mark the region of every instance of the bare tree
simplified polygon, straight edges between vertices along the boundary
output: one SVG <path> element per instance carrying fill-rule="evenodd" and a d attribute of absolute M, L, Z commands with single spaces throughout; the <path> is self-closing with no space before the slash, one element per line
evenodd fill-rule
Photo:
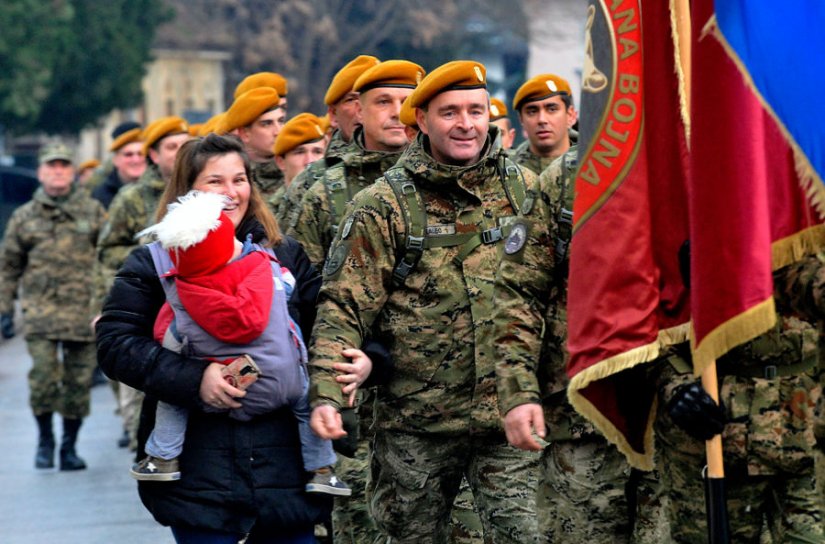
<path fill-rule="evenodd" d="M 159 44 L 169 47 L 219 48 L 232 52 L 234 59 L 227 71 L 228 92 L 247 74 L 263 70 L 280 72 L 290 80 L 290 111 L 323 111 L 322 99 L 330 80 L 340 67 L 359 54 L 373 54 L 380 57 L 382 45 L 392 42 L 420 50 L 459 40 L 466 30 L 467 21 L 480 14 L 525 32 L 526 20 L 520 7 L 522 0 L 504 3 L 494 0 L 283 0 L 166 0 L 177 12 L 176 20 L 159 30 Z"/>

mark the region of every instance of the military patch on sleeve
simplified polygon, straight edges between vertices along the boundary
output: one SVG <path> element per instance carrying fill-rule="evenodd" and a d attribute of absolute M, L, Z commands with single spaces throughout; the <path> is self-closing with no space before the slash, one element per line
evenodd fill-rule
<path fill-rule="evenodd" d="M 342 240 L 336 243 L 329 253 L 323 267 L 323 274 L 324 278 L 330 278 L 334 276 L 340 271 L 345 260 L 349 252 L 349 243 Z"/>
<path fill-rule="evenodd" d="M 523 247 L 526 241 L 527 235 L 527 227 L 522 223 L 518 223 L 513 225 L 509 234 L 504 243 L 504 250 L 507 255 L 512 255 L 520 251 Z"/>
<path fill-rule="evenodd" d="M 343 240 L 347 239 L 351 231 L 354 220 L 354 216 L 350 215 L 346 220 L 341 231 L 341 239 Z"/>

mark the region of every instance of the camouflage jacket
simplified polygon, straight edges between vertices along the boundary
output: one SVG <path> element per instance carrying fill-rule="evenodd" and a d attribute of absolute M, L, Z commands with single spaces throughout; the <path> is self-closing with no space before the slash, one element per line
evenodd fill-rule
<path fill-rule="evenodd" d="M 22 287 L 22 305 L 25 318 L 25 335 L 42 335 L 55 340 L 92 341 L 93 335 L 90 326 L 89 306 L 91 294 L 89 276 L 95 257 L 95 242 L 105 218 L 105 210 L 98 201 L 89 197 L 87 192 L 75 189 L 66 199 L 52 199 L 40 188 L 35 193 L 32 200 L 15 210 L 7 225 L 2 256 L 2 275 L 0 279 L 0 313 L 11 313 L 18 286 Z"/>
<path fill-rule="evenodd" d="M 528 241 L 520 251 L 503 255 L 495 286 L 495 341 L 499 354 L 497 369 L 497 384 L 502 413 L 522 404 L 543 402 L 549 440 L 573 439 L 596 432 L 593 426 L 573 409 L 567 399 L 566 390 L 569 381 L 565 371 L 569 355 L 566 348 L 567 336 L 567 266 L 569 242 L 572 236 L 572 210 L 577 149 L 575 145 L 553 162 L 539 177 L 538 193 L 542 196 L 528 220 L 530 227 Z"/>
<path fill-rule="evenodd" d="M 539 176 L 557 157 L 543 158 L 538 156 L 530 150 L 530 142 L 528 140 L 523 142 L 518 146 L 509 152 L 512 159 L 518 164 L 531 170 Z M 571 146 L 576 146 L 578 142 L 578 132 L 572 128 L 567 130 Z"/>
<path fill-rule="evenodd" d="M 499 431 L 501 427 L 495 388 L 495 356 L 491 340 L 492 285 L 502 243 L 479 244 L 461 260 L 459 247 L 432 247 L 422 252 L 420 261 L 400 288 L 393 285 L 392 276 L 405 239 L 402 209 L 389 182 L 383 177 L 357 195 L 331 249 L 331 255 L 324 268 L 324 282 L 319 299 L 319 309 L 311 345 L 311 403 L 341 407 L 344 401 L 331 364 L 340 361 L 342 348 L 361 345 L 366 334 L 372 334 L 389 348 L 395 367 L 387 385 L 379 388 L 375 411 L 376 427 L 407 432 L 454 433 Z M 438 163 L 425 151 L 426 137 L 421 133 L 390 172 L 414 183 L 426 210 L 428 232 L 477 233 L 511 223 L 516 214 L 504 190 L 501 167 L 505 155 L 495 143 L 495 127 L 491 127 L 491 137 L 479 163 L 461 168 Z M 522 172 L 526 186 L 536 183 L 533 173 Z"/>
<path fill-rule="evenodd" d="M 266 199 L 266 201 L 271 211 L 276 218 L 279 216 L 280 209 L 284 202 L 287 189 L 287 186 L 284 184 L 279 187 L 271 196 Z"/>
<path fill-rule="evenodd" d="M 311 185 L 321 178 L 325 169 L 341 161 L 347 154 L 358 151 L 355 143 L 345 141 L 341 135 L 340 131 L 335 131 L 328 145 L 323 159 L 313 162 L 293 179 L 286 191 L 281 202 L 278 207 L 276 218 L 283 231 L 287 231 L 294 227 L 300 208 L 302 198 Z"/>
<path fill-rule="evenodd" d="M 813 471 L 817 437 L 821 437 L 824 420 L 823 373 L 819 359 L 820 334 L 814 326 L 796 317 L 779 315 L 777 324 L 773 329 L 751 341 L 731 350 L 717 361 L 720 387 L 719 398 L 725 409 L 728 422 L 722 434 L 726 471 L 752 475 L 771 475 L 784 473 L 809 474 Z M 688 354 L 671 358 L 663 368 L 659 381 L 660 402 L 666 404 L 677 386 L 696 380 L 692 373 Z M 787 368 L 791 373 L 782 373 Z"/>
<path fill-rule="evenodd" d="M 264 201 L 268 200 L 273 196 L 276 191 L 284 185 L 284 178 L 282 172 L 273 159 L 262 163 L 251 161 L 252 179 L 259 190 Z"/>
<path fill-rule="evenodd" d="M 155 223 L 155 215 L 165 184 L 156 166 L 152 165 L 148 167 L 137 183 L 127 186 L 117 194 L 110 207 L 108 220 L 103 227 L 97 242 L 97 256 L 94 273 L 94 294 L 92 302 L 92 311 L 95 315 L 101 310 L 103 301 L 113 282 L 117 271 L 123 264 L 131 251 L 140 244 L 134 235 Z"/>
<path fill-rule="evenodd" d="M 338 226 L 344 216 L 345 208 L 343 204 L 350 201 L 361 190 L 371 185 L 377 179 L 399 159 L 401 152 L 394 153 L 365 150 L 363 142 L 363 135 L 358 128 L 353 138 L 357 152 L 346 154 L 342 160 L 327 168 L 320 179 L 311 186 L 302 199 L 294 224 L 287 230 L 287 234 L 299 241 L 303 246 L 312 263 L 318 268 L 322 267 Z"/>

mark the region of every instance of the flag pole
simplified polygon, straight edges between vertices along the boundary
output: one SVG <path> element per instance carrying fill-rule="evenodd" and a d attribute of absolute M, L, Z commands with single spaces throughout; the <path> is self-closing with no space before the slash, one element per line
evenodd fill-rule
<path fill-rule="evenodd" d="M 716 435 L 706 443 L 706 452 L 707 466 L 704 474 L 707 524 L 708 528 L 708 543 L 713 544 L 729 544 L 730 540 L 727 507 L 725 493 L 723 451 L 721 435 Z M 682 95 L 683 117 L 689 146 L 691 101 L 691 82 L 692 24 L 689 0 L 671 0 L 671 11 L 674 28 L 674 45 L 680 70 L 680 94 Z M 719 405 L 717 368 L 715 359 L 704 370 L 701 377 L 703 388 Z"/>
<path fill-rule="evenodd" d="M 713 544 L 726 544 L 730 542 L 729 528 L 724 479 L 723 449 L 721 435 L 717 434 L 706 442 L 706 449 L 707 465 L 704 473 L 706 508 L 708 531 L 708 543 Z M 712 361 L 702 373 L 701 379 L 703 387 L 718 405 L 719 404 L 718 391 L 718 382 L 716 362 Z"/>

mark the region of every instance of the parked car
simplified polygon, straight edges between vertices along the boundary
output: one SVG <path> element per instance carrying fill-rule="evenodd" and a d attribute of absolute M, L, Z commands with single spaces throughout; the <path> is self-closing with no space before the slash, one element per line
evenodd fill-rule
<path fill-rule="evenodd" d="M 0 166 L 0 239 L 5 231 L 5 227 L 13 211 L 21 205 L 30 200 L 33 194 L 39 185 L 35 170 L 25 168 L 17 167 Z"/>

